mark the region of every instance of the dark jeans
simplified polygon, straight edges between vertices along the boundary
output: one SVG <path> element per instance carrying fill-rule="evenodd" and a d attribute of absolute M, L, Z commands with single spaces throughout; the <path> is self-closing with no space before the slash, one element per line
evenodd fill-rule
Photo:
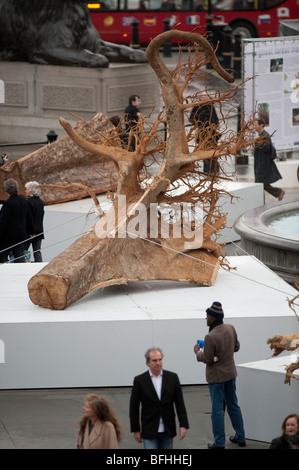
<path fill-rule="evenodd" d="M 245 441 L 245 435 L 242 414 L 238 402 L 236 394 L 236 378 L 226 382 L 209 384 L 210 395 L 212 406 L 212 414 L 211 416 L 214 439 L 216 446 L 223 447 L 225 446 L 225 429 L 224 400 L 226 404 L 228 414 L 235 432 L 235 439 L 239 442 Z"/>
<path fill-rule="evenodd" d="M 0 263 L 6 263 L 8 260 L 8 256 L 11 251 L 14 257 L 14 263 L 25 263 L 24 250 L 24 246 L 23 244 L 19 244 L 11 248 L 1 251 L 0 256 Z"/>
<path fill-rule="evenodd" d="M 163 432 L 164 433 L 158 433 L 158 435 L 156 439 L 143 439 L 144 449 L 172 449 L 173 447 L 173 439 Z"/>

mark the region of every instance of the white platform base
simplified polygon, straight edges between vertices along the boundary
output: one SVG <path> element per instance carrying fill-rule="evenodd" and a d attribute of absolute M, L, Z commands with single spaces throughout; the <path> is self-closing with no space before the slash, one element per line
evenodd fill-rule
<path fill-rule="evenodd" d="M 98 218 L 95 212 L 95 206 L 91 198 L 85 198 L 81 200 L 51 205 L 45 207 L 44 225 L 45 238 L 42 242 L 42 254 L 44 262 L 48 262 L 57 256 L 73 243 L 77 239 L 86 232 L 97 222 Z M 219 202 L 223 212 L 227 214 L 227 224 L 226 228 L 222 230 L 218 238 L 219 243 L 230 243 L 239 240 L 240 236 L 232 228 L 235 222 L 240 215 L 249 210 L 259 207 L 264 204 L 263 184 L 232 182 L 225 182 L 221 188 L 234 196 L 232 203 L 229 196 L 222 196 Z M 99 195 L 98 199 L 103 209 L 107 206 L 107 199 L 106 195 Z"/>
<path fill-rule="evenodd" d="M 46 206 L 44 221 L 45 239 L 42 243 L 42 248 L 43 260 L 46 262 L 50 261 L 65 249 L 84 233 L 91 228 L 98 219 L 94 211 L 95 207 L 91 198 L 82 199 L 82 200 Z M 263 184 L 227 182 L 222 185 L 223 189 L 235 197 L 231 203 L 230 198 L 226 196 L 222 196 L 219 203 L 223 208 L 223 212 L 227 214 L 227 227 L 222 231 L 218 239 L 220 243 L 229 243 L 240 239 L 240 237 L 232 228 L 235 222 L 240 215 L 247 211 L 263 205 L 264 201 Z M 107 199 L 105 195 L 98 196 L 99 201 L 103 207 L 107 206 Z"/>
<path fill-rule="evenodd" d="M 285 372 L 285 366 L 294 362 L 289 354 L 288 356 L 278 357 L 252 363 L 242 364 L 237 367 L 238 371 L 237 391 L 245 425 L 246 438 L 267 442 L 280 435 L 282 423 L 285 417 L 292 413 L 298 413 L 299 393 L 299 381 L 295 379 L 291 379 L 291 385 L 284 384 Z M 286 329 L 282 328 L 279 333 L 283 334 Z M 298 331 L 298 322 L 297 327 L 296 331 Z"/>
<path fill-rule="evenodd" d="M 282 177 L 283 178 L 272 185 L 274 186 L 284 188 L 295 188 L 299 186 L 298 176 L 299 160 L 292 160 L 290 161 L 281 161 L 275 162 L 278 169 Z"/>
<path fill-rule="evenodd" d="M 280 333 L 289 334 L 298 330 L 298 323 L 294 314 L 287 305 L 286 298 L 295 296 L 297 291 L 252 257 L 229 257 L 230 264 L 238 270 L 230 272 L 221 269 L 213 287 L 201 287 L 184 283 L 158 281 L 134 283 L 124 286 L 112 286 L 102 290 L 95 291 L 63 311 L 53 311 L 35 306 L 29 299 L 27 288 L 28 280 L 43 267 L 39 264 L 1 264 L 0 300 L 1 304 L 0 323 L 0 341 L 2 348 L 2 364 L 0 359 L 0 389 L 131 386 L 134 376 L 146 369 L 144 355 L 145 350 L 152 346 L 159 346 L 165 351 L 164 368 L 178 372 L 182 384 L 196 384 L 205 383 L 205 366 L 196 361 L 192 348 L 197 339 L 203 339 L 207 331 L 205 310 L 215 299 L 222 302 L 225 314 L 225 322 L 235 325 L 242 348 L 236 355 L 236 363 L 241 364 L 268 358 L 271 354 L 267 342 L 268 338 Z"/>

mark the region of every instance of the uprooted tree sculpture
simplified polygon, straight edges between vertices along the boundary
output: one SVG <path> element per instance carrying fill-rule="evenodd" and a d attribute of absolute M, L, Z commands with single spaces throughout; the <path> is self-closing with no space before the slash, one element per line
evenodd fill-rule
<path fill-rule="evenodd" d="M 155 123 L 141 119 L 136 129 L 130 131 L 128 146 L 121 144 L 122 134 L 120 125 L 97 141 L 86 138 L 74 130 L 68 122 L 61 118 L 60 123 L 74 142 L 90 154 L 113 161 L 118 173 L 117 195 L 111 198 L 111 207 L 106 214 L 99 214 L 99 222 L 61 254 L 50 262 L 29 281 L 28 288 L 32 302 L 43 307 L 62 310 L 95 289 L 141 280 L 178 280 L 209 286 L 215 281 L 220 266 L 230 270 L 228 262 L 221 255 L 223 246 L 217 240 L 216 234 L 227 222 L 219 204 L 219 199 L 226 191 L 217 186 L 220 177 L 213 173 L 207 174 L 200 170 L 199 162 L 208 159 L 221 163 L 220 158 L 236 154 L 251 143 L 252 122 L 242 123 L 238 133 L 228 129 L 227 118 L 231 116 L 224 106 L 228 103 L 233 107 L 233 88 L 221 94 L 218 90 L 209 103 L 218 104 L 222 125 L 222 139 L 216 143 L 213 137 L 215 130 L 212 125 L 209 130 L 202 131 L 196 126 L 185 127 L 185 119 L 194 105 L 203 105 L 198 94 L 186 96 L 190 82 L 199 79 L 198 70 L 209 62 L 217 73 L 230 84 L 234 81 L 233 77 L 221 67 L 209 42 L 200 34 L 171 30 L 160 35 L 152 40 L 146 51 L 147 59 L 159 79 L 164 105 Z M 190 42 L 188 61 L 182 64 L 180 60 L 173 72 L 168 69 L 159 55 L 159 49 L 165 41 L 175 38 Z M 169 219 L 174 215 L 163 211 L 166 204 L 180 208 L 186 204 L 201 207 L 204 214 L 199 223 L 195 216 L 185 232 L 186 221 L 179 208 L 174 218 L 179 214 L 180 237 L 174 234 L 176 225 Z M 162 161 L 156 174 L 147 179 L 149 166 L 158 160 Z M 160 131 L 162 122 L 167 124 L 167 139 L 162 139 Z M 136 138 L 136 151 L 129 151 L 131 138 Z M 169 235 L 164 235 L 165 223 L 169 230 Z M 224 175 L 222 179 L 230 179 Z"/>

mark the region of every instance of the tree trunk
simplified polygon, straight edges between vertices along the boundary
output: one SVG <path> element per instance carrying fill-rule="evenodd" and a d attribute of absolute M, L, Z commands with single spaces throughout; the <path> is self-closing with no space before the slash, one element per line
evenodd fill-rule
<path fill-rule="evenodd" d="M 29 181 L 36 181 L 44 186 L 42 192 L 42 198 L 46 204 L 53 204 L 82 198 L 89 195 L 88 191 L 78 187 L 73 186 L 71 190 L 62 188 L 69 183 L 83 183 L 96 193 L 103 193 L 117 188 L 118 176 L 115 167 L 112 161 L 78 147 L 68 135 L 67 135 L 24 157 L 0 167 L 0 200 L 6 200 L 8 196 L 4 191 L 3 182 L 9 178 L 13 178 L 19 182 L 19 194 L 25 195 L 25 183 Z M 112 131 L 114 127 L 108 118 L 99 112 L 89 123 L 80 121 L 75 126 L 76 131 L 82 133 L 89 139 L 98 139 Z M 47 186 L 56 185 L 55 189 Z"/>

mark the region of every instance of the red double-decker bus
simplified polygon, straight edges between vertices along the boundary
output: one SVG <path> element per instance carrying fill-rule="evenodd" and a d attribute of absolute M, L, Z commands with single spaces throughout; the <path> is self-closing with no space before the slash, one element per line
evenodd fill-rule
<path fill-rule="evenodd" d="M 101 36 L 103 40 L 119 44 L 132 45 L 133 23 L 138 22 L 138 37 L 140 45 L 147 45 L 151 39 L 165 30 L 165 19 L 169 19 L 167 23 L 170 28 L 179 23 L 178 29 L 189 31 L 197 27 L 200 34 L 205 33 L 207 21 L 227 23 L 232 29 L 233 33 L 239 32 L 245 38 L 277 37 L 279 20 L 299 19 L 299 0 L 224 0 L 220 1 L 212 0 L 107 0 L 98 2 L 87 2 L 93 24 Z"/>

